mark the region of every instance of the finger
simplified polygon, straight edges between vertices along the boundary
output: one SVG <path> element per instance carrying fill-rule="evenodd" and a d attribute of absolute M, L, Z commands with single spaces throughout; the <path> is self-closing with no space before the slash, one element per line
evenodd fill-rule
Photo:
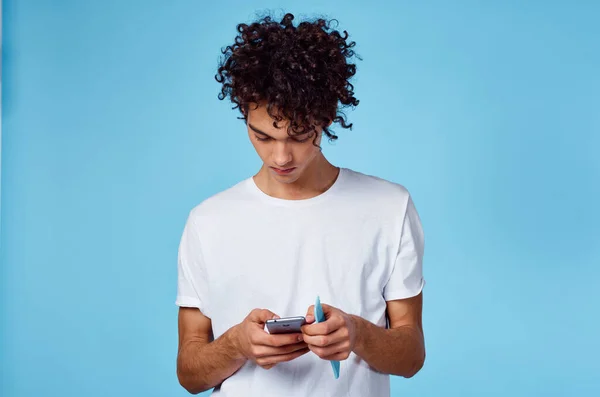
<path fill-rule="evenodd" d="M 307 324 L 311 324 L 315 321 L 314 310 L 314 305 L 311 305 L 308 309 L 306 314 L 305 317 L 305 323 Z"/>
<path fill-rule="evenodd" d="M 327 320 L 334 314 L 337 309 L 336 308 L 332 306 L 327 304 L 321 303 L 321 306 L 323 314 L 326 320 Z"/>
<path fill-rule="evenodd" d="M 253 322 L 260 323 L 264 323 L 268 320 L 270 319 L 279 318 L 276 314 L 267 309 L 255 309 L 250 313 L 249 318 L 249 320 Z"/>
<path fill-rule="evenodd" d="M 283 346 L 290 345 L 303 341 L 304 336 L 300 333 L 278 334 L 269 334 L 261 330 L 261 332 L 254 332 L 251 341 L 253 344 L 260 345 L 275 347 L 279 347 Z"/>
<path fill-rule="evenodd" d="M 305 342 L 300 342 L 294 344 L 281 347 L 274 347 L 270 346 L 258 345 L 253 346 L 252 351 L 253 356 L 258 358 L 263 357 L 288 354 L 293 352 L 307 348 L 308 346 Z"/>
<path fill-rule="evenodd" d="M 314 353 L 321 358 L 325 359 L 327 357 L 331 357 L 340 353 L 344 352 L 349 351 L 349 342 L 344 341 L 325 347 L 321 347 L 309 345 L 309 349 Z"/>
<path fill-rule="evenodd" d="M 314 305 L 311 305 L 308 309 L 305 317 L 312 316 L 314 317 Z"/>
<path fill-rule="evenodd" d="M 315 336 L 305 334 L 303 338 L 304 342 L 310 345 L 320 347 L 324 347 L 332 345 L 343 341 L 348 339 L 349 333 L 347 327 L 342 327 L 337 330 L 327 335 L 313 335 Z"/>
<path fill-rule="evenodd" d="M 305 336 L 308 335 L 314 336 L 315 335 L 327 335 L 337 330 L 344 325 L 344 321 L 342 317 L 334 316 L 321 323 L 316 323 L 305 325 L 301 328 L 302 332 Z"/>
<path fill-rule="evenodd" d="M 279 355 L 262 357 L 256 360 L 257 364 L 264 368 L 267 367 L 271 368 L 274 365 L 279 363 L 284 362 L 290 361 L 299 357 L 309 352 L 308 347 L 303 349 L 299 350 L 292 353 Z"/>
<path fill-rule="evenodd" d="M 350 352 L 351 351 L 342 351 L 344 352 L 339 352 L 335 354 L 329 356 L 325 356 L 321 358 L 324 360 L 335 361 L 343 361 L 349 358 Z"/>

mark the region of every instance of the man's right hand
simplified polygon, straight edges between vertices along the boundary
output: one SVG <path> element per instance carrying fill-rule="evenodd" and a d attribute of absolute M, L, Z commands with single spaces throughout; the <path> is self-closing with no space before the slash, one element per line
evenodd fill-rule
<path fill-rule="evenodd" d="M 235 335 L 234 340 L 237 348 L 241 355 L 267 370 L 279 363 L 292 360 L 306 354 L 309 350 L 306 343 L 303 342 L 301 333 L 285 334 L 269 334 L 263 329 L 267 320 L 279 318 L 272 312 L 265 309 L 255 309 L 239 324 L 235 328 Z"/>

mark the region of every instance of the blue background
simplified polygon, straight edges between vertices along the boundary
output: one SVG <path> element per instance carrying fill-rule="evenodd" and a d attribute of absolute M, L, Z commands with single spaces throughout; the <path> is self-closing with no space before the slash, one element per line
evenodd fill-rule
<path fill-rule="evenodd" d="M 341 139 L 323 150 L 334 163 L 402 183 L 412 192 L 426 232 L 426 286 L 424 318 L 428 357 L 424 369 L 413 379 L 392 378 L 394 396 L 600 396 L 600 291 L 600 3 L 592 1 L 563 2 L 535 1 L 384 2 L 314 1 L 264 1 L 260 10 L 291 11 L 300 16 L 321 13 L 337 18 L 358 44 L 356 49 L 363 58 L 354 81 L 361 104 L 347 115 L 355 126 L 351 132 L 337 130 Z M 196 203 L 254 173 L 260 165 L 235 111 L 216 98 L 220 86 L 213 79 L 221 47 L 233 41 L 236 23 L 254 19 L 256 7 L 252 1 L 220 1 L 217 6 L 201 1 L 28 1 L 4 0 L 1 252 L 1 395 L 9 397 L 40 396 L 185 396 L 175 376 L 176 338 L 176 250 L 187 213 Z"/>

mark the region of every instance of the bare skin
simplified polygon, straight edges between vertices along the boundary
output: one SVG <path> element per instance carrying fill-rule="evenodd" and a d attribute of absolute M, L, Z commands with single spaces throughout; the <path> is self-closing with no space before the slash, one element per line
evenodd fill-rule
<path fill-rule="evenodd" d="M 422 293 L 412 298 L 391 301 L 387 302 L 387 315 L 390 321 L 390 329 L 383 329 L 360 317 L 347 314 L 341 310 L 325 304 L 321 304 L 327 321 L 314 325 L 313 306 L 309 307 L 307 314 L 307 320 L 310 324 L 303 327 L 304 340 L 308 345 L 309 349 L 323 359 L 328 360 L 346 360 L 352 351 L 367 362 L 371 367 L 380 372 L 409 378 L 413 376 L 422 368 L 425 358 L 425 350 L 421 316 L 422 310 Z"/>
<path fill-rule="evenodd" d="M 177 361 L 177 372 L 180 384 L 193 395 L 208 390 L 218 385 L 231 376 L 249 360 L 268 370 L 279 363 L 293 360 L 311 351 L 324 359 L 345 360 L 352 351 L 362 358 L 377 371 L 408 377 L 417 373 L 422 366 L 425 358 L 425 350 L 421 319 L 422 295 L 411 298 L 387 302 L 387 314 L 391 325 L 390 329 L 383 329 L 362 318 L 348 314 L 337 308 L 323 304 L 326 322 L 314 324 L 313 307 L 308 308 L 306 325 L 299 334 L 269 335 L 264 330 L 264 324 L 267 320 L 278 316 L 266 309 L 255 309 L 239 324 L 231 328 L 215 340 L 213 336 L 211 320 L 195 308 L 179 308 L 179 347 Z M 318 129 L 315 135 L 307 134 L 289 137 L 285 122 L 275 127 L 264 106 L 250 107 L 246 116 L 249 139 L 264 164 L 254 178 L 257 185 L 263 192 L 274 197 L 291 200 L 300 200 L 314 197 L 328 190 L 338 177 L 339 170 L 326 159 L 317 145 L 321 143 L 322 130 Z"/>
<path fill-rule="evenodd" d="M 298 333 L 294 334 L 270 335 L 264 331 L 264 324 L 268 319 L 277 318 L 276 314 L 264 309 L 255 309 L 239 324 L 231 328 L 217 339 L 213 341 L 211 320 L 195 308 L 179 308 L 179 346 L 177 362 L 177 373 L 180 384 L 192 394 L 196 394 L 211 389 L 233 374 L 249 360 L 264 368 L 269 369 L 278 363 L 292 360 L 308 352 L 307 344 L 302 341 L 302 334 Z"/>
<path fill-rule="evenodd" d="M 250 106 L 247 118 L 248 136 L 263 164 L 260 170 L 254 177 L 257 186 L 267 194 L 279 198 L 291 200 L 307 199 L 318 195 L 328 190 L 338 177 L 339 169 L 331 164 L 324 156 L 319 147 L 322 139 L 322 128 L 317 128 L 316 137 L 310 134 L 296 135 L 291 138 L 288 134 L 287 123 L 280 123 L 280 128 L 274 128 L 273 120 L 268 114 L 265 106 L 254 107 Z M 282 175 L 275 169 L 290 169 L 294 170 L 288 174 Z"/>

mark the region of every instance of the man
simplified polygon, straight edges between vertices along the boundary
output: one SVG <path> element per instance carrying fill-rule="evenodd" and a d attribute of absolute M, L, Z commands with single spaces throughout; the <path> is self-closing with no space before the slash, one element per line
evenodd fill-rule
<path fill-rule="evenodd" d="M 280 23 L 267 18 L 249 25 L 241 24 L 234 44 L 226 48 L 216 78 L 222 85 L 221 99 L 228 97 L 240 109 L 251 142 L 264 164 L 257 174 L 202 202 L 191 211 L 180 242 L 178 268 L 179 344 L 177 372 L 180 383 L 192 394 L 215 388 L 215 396 L 390 396 L 389 374 L 411 377 L 424 365 L 425 352 L 421 318 L 423 278 L 422 273 L 423 235 L 420 220 L 408 191 L 400 185 L 331 164 L 319 149 L 324 136 L 336 140 L 329 127 L 336 122 L 349 129 L 339 107 L 358 105 L 349 80 L 355 73 L 355 65 L 348 63 L 354 45 L 322 19 L 293 26 L 293 15 L 287 14 Z M 269 334 L 263 327 L 273 317 L 307 315 L 301 334 Z M 319 295 L 327 321 L 316 323 L 312 304 Z M 328 360 L 342 361 L 339 379 L 335 379 Z"/>

